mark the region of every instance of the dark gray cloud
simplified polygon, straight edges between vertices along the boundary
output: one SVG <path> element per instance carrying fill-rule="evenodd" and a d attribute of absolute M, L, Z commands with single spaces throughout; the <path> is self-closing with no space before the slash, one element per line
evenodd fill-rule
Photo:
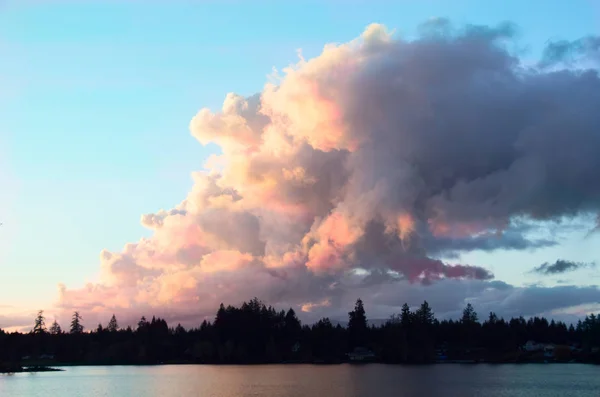
<path fill-rule="evenodd" d="M 376 187 L 385 186 L 387 197 L 379 202 L 390 209 L 407 207 L 420 216 L 426 229 L 434 219 L 458 231 L 458 224 L 471 227 L 471 232 L 506 231 L 509 236 L 494 239 L 484 234 L 477 237 L 447 239 L 446 235 L 425 244 L 435 250 L 450 250 L 453 244 L 459 250 L 536 247 L 552 245 L 551 241 L 528 240 L 515 231 L 504 230 L 512 217 L 521 217 L 533 220 L 557 220 L 600 210 L 600 185 L 595 171 L 600 165 L 600 93 L 600 81 L 596 70 L 563 70 L 547 72 L 527 68 L 497 40 L 508 36 L 488 27 L 474 27 L 408 42 L 399 41 L 392 44 L 354 80 L 354 90 L 362 95 L 348 95 L 348 123 L 364 143 L 361 153 L 354 153 L 349 165 L 363 171 L 354 180 L 356 197 L 362 197 Z M 358 135 L 377 126 L 373 136 L 366 138 Z"/>
<path fill-rule="evenodd" d="M 553 263 L 546 262 L 534 268 L 531 272 L 540 274 L 545 275 L 553 275 L 560 274 L 573 271 L 584 268 L 594 267 L 596 263 L 590 262 L 578 262 L 560 259 Z"/>
<path fill-rule="evenodd" d="M 477 250 L 489 252 L 500 250 L 519 250 L 543 248 L 555 246 L 559 243 L 556 240 L 545 238 L 532 239 L 525 236 L 520 231 L 510 230 L 501 233 L 491 232 L 485 232 L 477 235 L 457 238 L 447 237 L 438 237 L 432 238 L 425 242 L 428 251 L 432 253 L 438 253 L 447 257 L 451 257 L 460 252 L 467 252 Z"/>
<path fill-rule="evenodd" d="M 563 40 L 553 41 L 547 44 L 540 62 L 540 66 L 543 67 L 551 66 L 560 63 L 571 64 L 582 58 L 587 58 L 595 60 L 600 60 L 600 36 L 590 36 L 571 41 Z"/>
<path fill-rule="evenodd" d="M 424 300 L 428 300 L 438 319 L 459 318 L 467 303 L 471 303 L 483 318 L 491 311 L 495 312 L 498 316 L 506 318 L 522 316 L 526 317 L 544 315 L 560 319 L 581 316 L 582 312 L 564 316 L 553 313 L 568 312 L 568 309 L 583 305 L 593 305 L 600 304 L 600 289 L 596 286 L 586 286 L 564 285 L 553 287 L 535 286 L 515 286 L 501 281 L 463 280 L 444 279 L 430 285 L 412 284 L 404 280 L 392 282 L 387 281 L 378 285 L 360 286 L 356 285 L 341 292 L 342 306 L 325 308 L 315 313 L 302 314 L 304 319 L 311 320 L 318 318 L 318 314 L 327 315 L 339 321 L 347 321 L 347 314 L 357 297 L 361 297 L 365 303 L 368 317 L 374 319 L 386 319 L 393 313 L 399 313 L 404 302 L 413 308 L 418 307 Z"/>

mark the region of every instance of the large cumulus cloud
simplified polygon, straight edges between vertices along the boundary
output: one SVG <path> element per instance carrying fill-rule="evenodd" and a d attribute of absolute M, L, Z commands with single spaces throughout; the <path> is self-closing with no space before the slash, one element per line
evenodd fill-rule
<path fill-rule="evenodd" d="M 59 307 L 80 309 L 95 317 L 118 311 L 133 316 L 152 312 L 177 321 L 211 314 L 220 302 L 235 303 L 256 295 L 274 305 L 290 305 L 312 313 L 334 313 L 364 290 L 364 299 L 376 303 L 392 291 L 426 291 L 431 295 L 469 291 L 480 299 L 497 298 L 508 308 L 513 308 L 507 300 L 521 290 L 491 282 L 493 274 L 480 264 L 448 263 L 441 258 L 457 258 L 466 251 L 538 248 L 556 244 L 555 240 L 531 238 L 539 222 L 600 211 L 600 111 L 600 81 L 596 68 L 561 68 L 555 65 L 568 51 L 550 47 L 539 66 L 526 66 L 505 48 L 514 30 L 509 24 L 496 28 L 472 26 L 454 31 L 445 20 L 428 23 L 417 40 L 394 39 L 382 25 L 370 25 L 358 39 L 342 45 L 328 45 L 317 58 L 300 61 L 278 73 L 260 94 L 248 97 L 228 93 L 220 112 L 203 109 L 190 122 L 191 133 L 201 144 L 216 143 L 223 152 L 208 159 L 205 171 L 194 173 L 194 188 L 176 208 L 142 216 L 142 224 L 154 230 L 152 237 L 127 245 L 122 252 L 101 253 L 102 280 L 81 289 L 60 288 Z M 596 60 L 594 38 L 574 47 L 579 59 Z M 585 296 L 589 303 L 598 301 L 598 292 L 593 288 Z M 469 296 L 462 294 L 459 300 L 439 300 L 457 305 Z"/>

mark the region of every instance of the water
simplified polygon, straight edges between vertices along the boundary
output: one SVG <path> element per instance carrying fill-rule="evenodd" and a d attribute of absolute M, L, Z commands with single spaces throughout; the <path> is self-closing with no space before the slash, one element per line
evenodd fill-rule
<path fill-rule="evenodd" d="M 559 396 L 596 397 L 600 395 L 600 367 L 576 364 L 562 365 L 440 365 L 416 367 L 371 364 L 363 366 L 341 365 L 335 366 L 285 365 L 248 366 L 148 366 L 144 367 L 124 366 L 67 367 L 65 372 L 27 373 L 11 375 L 0 375 L 0 397 L 78 396 L 93 397 L 133 397 L 137 396 L 152 397 L 200 396 L 205 397 L 368 397 L 426 396 L 463 397 L 475 396 L 490 397 L 520 397 Z"/>

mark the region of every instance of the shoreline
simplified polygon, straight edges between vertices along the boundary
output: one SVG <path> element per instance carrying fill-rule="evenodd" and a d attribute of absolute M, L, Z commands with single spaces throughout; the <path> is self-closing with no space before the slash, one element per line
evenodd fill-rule
<path fill-rule="evenodd" d="M 30 366 L 32 367 L 24 366 L 20 366 L 18 367 L 4 368 L 0 368 L 0 374 L 28 373 L 45 372 L 62 372 L 66 370 L 62 369 L 53 367 Z M 55 366 L 58 367 L 60 366 Z"/>
<path fill-rule="evenodd" d="M 454 360 L 452 361 L 440 361 L 424 363 L 394 363 L 373 361 L 369 362 L 288 362 L 256 363 L 205 363 L 183 362 L 153 363 L 118 363 L 114 364 L 98 363 L 57 363 L 47 369 L 43 369 L 38 372 L 49 371 L 64 371 L 59 368 L 74 367 L 114 367 L 121 366 L 130 367 L 173 366 L 180 365 L 191 366 L 195 365 L 202 366 L 251 366 L 308 365 L 323 366 L 352 365 L 360 366 L 373 364 L 395 366 L 421 366 L 444 365 L 537 365 L 547 365 L 551 364 L 558 365 L 576 364 L 589 365 L 598 365 L 597 363 L 589 362 L 574 362 L 552 361 L 545 362 L 531 361 L 507 362 L 481 361 Z M 37 372 L 33 370 L 26 370 L 25 372 Z"/>

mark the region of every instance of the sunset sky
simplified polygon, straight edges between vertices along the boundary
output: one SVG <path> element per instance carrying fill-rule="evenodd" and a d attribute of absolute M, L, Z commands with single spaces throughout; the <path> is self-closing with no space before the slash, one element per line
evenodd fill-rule
<path fill-rule="evenodd" d="M 255 1 L 0 0 L 0 263 L 0 328 L 28 328 L 37 309 L 64 322 L 72 310 L 81 310 L 88 328 L 116 313 L 123 325 L 152 314 L 191 326 L 212 315 L 220 302 L 236 304 L 256 296 L 278 307 L 294 307 L 307 322 L 324 316 L 343 321 L 357 297 L 363 298 L 370 318 L 386 318 L 406 302 L 415 306 L 427 298 L 438 316 L 455 316 L 468 301 L 483 315 L 491 309 L 504 316 L 541 314 L 571 320 L 590 311 L 600 311 L 600 234 L 593 231 L 600 223 L 600 78 L 600 3 L 593 0 L 551 1 L 542 0 L 306 1 L 295 2 Z"/>

